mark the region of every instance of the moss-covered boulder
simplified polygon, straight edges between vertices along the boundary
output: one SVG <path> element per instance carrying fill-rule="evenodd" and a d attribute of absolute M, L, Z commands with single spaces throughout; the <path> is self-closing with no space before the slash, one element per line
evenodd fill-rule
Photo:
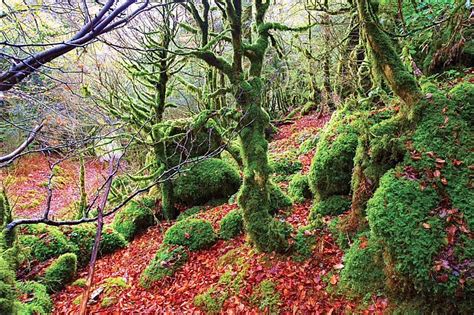
<path fill-rule="evenodd" d="M 291 175 L 301 171 L 302 167 L 302 163 L 298 160 L 298 156 L 296 151 L 287 151 L 285 152 L 271 155 L 269 161 L 269 165 L 271 169 L 274 174 L 274 180 L 278 182 L 285 180 Z"/>
<path fill-rule="evenodd" d="M 45 271 L 42 281 L 45 286 L 49 292 L 54 292 L 58 291 L 62 289 L 69 283 L 73 280 L 76 274 L 77 268 L 77 256 L 72 253 L 68 253 L 62 255 L 55 260 Z"/>
<path fill-rule="evenodd" d="M 29 225 L 20 227 L 19 231 L 19 242 L 21 246 L 28 247 L 32 258 L 40 261 L 44 261 L 68 252 L 75 251 L 75 249 L 61 230 L 58 228 L 41 224 L 37 224 L 33 225 Z"/>
<path fill-rule="evenodd" d="M 349 210 L 351 206 L 351 200 L 349 196 L 342 196 L 336 195 L 328 198 L 315 203 L 311 209 L 310 218 L 311 220 L 315 220 L 318 215 L 325 216 L 325 215 L 336 216 L 341 214 Z"/>
<path fill-rule="evenodd" d="M 113 223 L 113 228 L 118 232 L 123 235 L 124 238 L 129 241 L 133 239 L 137 234 L 145 230 L 149 227 L 155 224 L 155 219 L 152 210 L 140 202 L 132 201 L 127 207 L 116 214 Z"/>
<path fill-rule="evenodd" d="M 313 158 L 308 176 L 308 183 L 317 201 L 324 199 L 333 195 L 346 195 L 350 193 L 352 171 L 354 164 L 353 160 L 358 142 L 358 135 L 352 123 L 353 117 L 349 116 L 346 111 L 337 111 L 333 115 L 329 123 L 322 132 L 321 137 L 318 143 L 316 153 Z"/>
<path fill-rule="evenodd" d="M 14 309 L 14 304 L 16 296 L 15 285 L 15 275 L 14 271 L 10 267 L 7 261 L 0 257 L 0 314 L 12 314 Z"/>
<path fill-rule="evenodd" d="M 236 169 L 222 160 L 212 158 L 203 161 L 191 166 L 173 181 L 174 193 L 177 202 L 187 205 L 196 205 L 203 204 L 212 199 L 228 198 L 238 191 L 241 183 L 240 176 Z"/>
<path fill-rule="evenodd" d="M 89 261 L 95 239 L 96 231 L 96 225 L 92 224 L 84 224 L 63 230 L 68 237 L 69 241 L 74 245 L 77 250 L 73 251 L 77 254 L 79 265 L 84 265 Z M 99 250 L 99 256 L 111 253 L 121 248 L 126 247 L 128 243 L 122 235 L 116 231 L 109 225 L 105 225 L 102 232 Z"/>
<path fill-rule="evenodd" d="M 291 199 L 295 202 L 299 202 L 299 203 L 303 202 L 307 199 L 311 198 L 312 195 L 310 190 L 307 176 L 300 173 L 296 173 L 298 174 L 293 175 L 289 183 L 288 188 L 288 194 Z"/>
<path fill-rule="evenodd" d="M 223 217 L 220 223 L 219 237 L 225 240 L 229 240 L 235 237 L 243 232 L 243 222 L 242 211 L 239 209 L 231 211 Z"/>
<path fill-rule="evenodd" d="M 181 212 L 176 219 L 176 221 L 181 221 L 191 217 L 195 217 L 198 213 L 203 212 L 205 208 L 201 206 L 197 206 L 184 210 L 186 211 Z"/>
<path fill-rule="evenodd" d="M 51 314 L 53 306 L 53 303 L 47 291 L 47 287 L 38 282 L 32 281 L 27 281 L 18 283 L 17 288 L 21 295 L 25 295 L 27 302 L 21 303 L 19 305 L 18 313 L 24 315 L 44 315 Z"/>
<path fill-rule="evenodd" d="M 212 226 L 209 222 L 201 219 L 196 219 L 190 218 L 179 222 L 178 222 L 167 230 L 164 236 L 163 243 L 171 245 L 179 245 L 186 246 L 189 250 L 193 251 L 207 248 L 211 246 L 215 243 L 217 238 Z"/>
<path fill-rule="evenodd" d="M 171 276 L 182 266 L 183 266 L 188 259 L 188 255 L 184 246 L 178 246 L 162 245 L 150 263 L 146 268 L 141 275 L 140 279 L 140 283 L 142 287 L 148 288 L 155 282 L 159 281 L 167 276 Z"/>

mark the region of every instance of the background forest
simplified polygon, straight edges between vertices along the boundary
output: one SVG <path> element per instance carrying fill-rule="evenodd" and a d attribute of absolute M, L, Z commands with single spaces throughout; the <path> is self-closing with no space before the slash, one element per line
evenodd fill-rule
<path fill-rule="evenodd" d="M 0 314 L 127 313 L 172 313 L 371 314 L 472 314 L 474 310 L 474 198 L 473 190 L 474 44 L 474 7 L 469 0 L 181 0 L 32 1 L 2 0 L 0 7 L 0 275 Z"/>

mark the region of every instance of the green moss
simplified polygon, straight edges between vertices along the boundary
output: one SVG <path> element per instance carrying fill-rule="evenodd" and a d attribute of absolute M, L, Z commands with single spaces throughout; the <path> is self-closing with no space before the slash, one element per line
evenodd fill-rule
<path fill-rule="evenodd" d="M 27 281 L 18 283 L 17 287 L 21 295 L 26 295 L 28 302 L 22 303 L 19 312 L 21 314 L 27 315 L 28 314 L 44 315 L 52 313 L 53 304 L 51 299 L 47 292 L 47 288 L 42 284 L 37 282 L 31 281 Z"/>
<path fill-rule="evenodd" d="M 278 291 L 274 282 L 270 280 L 262 280 L 254 290 L 251 297 L 251 301 L 258 306 L 259 310 L 264 311 L 270 314 L 279 314 L 279 306 L 281 303 L 280 293 Z"/>
<path fill-rule="evenodd" d="M 181 212 L 176 219 L 176 221 L 181 221 L 188 218 L 192 217 L 192 218 L 196 217 L 195 215 L 203 211 L 204 210 L 202 206 L 197 206 L 184 210 L 186 211 Z"/>
<path fill-rule="evenodd" d="M 316 149 L 318 143 L 320 139 L 320 135 L 318 134 L 311 137 L 310 137 L 302 142 L 299 147 L 299 155 L 308 153 L 313 150 Z"/>
<path fill-rule="evenodd" d="M 185 248 L 182 246 L 172 246 L 162 245 L 153 259 L 141 275 L 140 279 L 140 283 L 142 287 L 149 288 L 154 282 L 162 280 L 165 276 L 171 276 L 182 266 L 183 266 L 188 259 L 188 255 Z"/>
<path fill-rule="evenodd" d="M 235 237 L 243 232 L 243 219 L 241 210 L 232 210 L 227 214 L 223 217 L 220 223 L 219 237 L 225 240 L 229 240 Z"/>
<path fill-rule="evenodd" d="M 369 200 L 367 210 L 370 226 L 374 236 L 386 244 L 388 250 L 395 262 L 397 272 L 411 279 L 418 291 L 428 290 L 437 284 L 430 276 L 433 258 L 440 250 L 443 244 L 443 226 L 438 218 L 433 218 L 429 213 L 438 205 L 439 198 L 434 190 L 429 187 L 422 191 L 417 181 L 400 178 L 396 178 L 395 171 L 390 171 L 382 177 L 380 184 L 372 199 Z M 429 229 L 423 228 L 423 223 L 431 225 Z"/>
<path fill-rule="evenodd" d="M 318 201 L 333 195 L 345 195 L 349 194 L 351 186 L 351 178 L 352 170 L 354 165 L 353 160 L 358 142 L 358 136 L 356 130 L 351 124 L 353 118 L 349 116 L 345 116 L 344 112 L 340 111 L 334 113 L 330 122 L 322 132 L 320 142 L 319 140 L 316 153 L 313 158 L 308 176 L 309 187 Z"/>
<path fill-rule="evenodd" d="M 102 298 L 101 305 L 102 308 L 107 308 L 118 302 L 118 296 L 126 289 L 130 287 L 127 283 L 125 278 L 121 277 L 111 277 L 105 279 L 101 285 L 104 287 L 104 294 Z"/>
<path fill-rule="evenodd" d="M 14 306 L 14 302 L 16 297 L 15 286 L 15 275 L 14 271 L 10 267 L 7 261 L 0 257 L 0 314 L 9 314 L 13 313 Z"/>
<path fill-rule="evenodd" d="M 311 210 L 310 217 L 311 221 L 314 221 L 319 214 L 323 216 L 327 215 L 336 216 L 341 214 L 349 210 L 351 205 L 351 200 L 346 196 L 340 196 L 336 195 L 328 198 L 315 203 Z"/>
<path fill-rule="evenodd" d="M 155 221 L 153 213 L 150 209 L 139 203 L 134 201 L 132 201 L 127 207 L 116 214 L 113 222 L 113 226 L 115 230 L 123 235 L 125 239 L 129 241 L 133 239 L 137 234 L 143 231 L 150 226 L 154 225 Z"/>
<path fill-rule="evenodd" d="M 219 292 L 212 286 L 211 288 L 202 293 L 198 295 L 194 299 L 194 304 L 198 307 L 204 310 L 210 314 L 216 314 L 220 312 L 222 308 L 223 304 L 228 297 L 226 293 Z"/>
<path fill-rule="evenodd" d="M 60 290 L 73 280 L 76 274 L 77 266 L 77 256 L 71 253 L 67 253 L 60 256 L 46 269 L 42 281 L 49 292 L 55 292 Z"/>
<path fill-rule="evenodd" d="M 68 236 L 70 242 L 74 245 L 77 250 L 73 251 L 77 254 L 79 265 L 84 265 L 88 263 L 91 255 L 96 233 L 96 226 L 93 224 L 81 224 L 83 225 L 76 226 L 69 229 L 65 229 L 65 232 Z M 99 250 L 99 256 L 114 252 L 119 249 L 127 246 L 127 242 L 121 234 L 116 231 L 110 226 L 105 225 L 102 232 Z"/>
<path fill-rule="evenodd" d="M 474 84 L 468 82 L 464 82 L 457 85 L 452 89 L 448 92 L 448 97 L 455 102 L 458 106 L 456 106 L 455 111 L 460 114 L 461 119 L 465 120 L 470 126 L 474 125 Z"/>
<path fill-rule="evenodd" d="M 180 245 L 188 247 L 192 251 L 208 248 L 214 244 L 217 238 L 211 224 L 207 221 L 200 219 L 193 219 L 191 218 L 178 222 L 167 230 L 164 236 L 163 243 L 168 244 Z"/>
<path fill-rule="evenodd" d="M 289 183 L 288 190 L 288 194 L 293 201 L 294 202 L 303 202 L 307 199 L 311 198 L 312 195 L 310 190 L 307 176 L 300 173 L 296 173 L 298 174 L 293 175 L 290 182 Z"/>
<path fill-rule="evenodd" d="M 345 291 L 354 296 L 364 296 L 369 293 L 373 294 L 382 290 L 385 284 L 384 263 L 382 255 L 382 247 L 376 241 L 368 240 L 366 236 L 362 236 L 354 242 L 343 258 L 344 266 L 341 272 L 339 286 Z"/>
<path fill-rule="evenodd" d="M 290 198 L 282 191 L 280 187 L 272 183 L 270 183 L 269 190 L 269 210 L 271 214 L 275 213 L 279 210 L 284 210 L 292 206 L 292 202 Z"/>
<path fill-rule="evenodd" d="M 77 249 L 69 243 L 66 236 L 58 228 L 41 224 L 32 225 L 21 227 L 19 234 L 19 241 L 21 245 L 29 248 L 31 257 L 40 261 L 44 261 L 49 259 L 74 250 Z"/>
<path fill-rule="evenodd" d="M 302 169 L 302 163 L 298 159 L 297 153 L 293 151 L 287 151 L 282 154 L 273 155 L 269 161 L 269 165 L 274 174 L 276 178 L 285 178 L 286 176 L 294 174 Z"/>
<path fill-rule="evenodd" d="M 304 226 L 298 229 L 295 239 L 294 247 L 295 251 L 295 259 L 298 261 L 303 261 L 311 257 L 314 247 L 316 244 L 315 227 L 311 225 L 307 225 L 309 226 Z"/>
<path fill-rule="evenodd" d="M 70 285 L 79 287 L 83 288 L 86 287 L 87 283 L 87 282 L 86 278 L 80 278 L 76 280 Z"/>
<path fill-rule="evenodd" d="M 237 170 L 222 160 L 218 159 L 207 159 L 192 166 L 173 181 L 174 190 L 174 194 L 177 202 L 187 205 L 195 205 L 202 204 L 212 199 L 227 198 L 234 194 L 239 189 L 241 181 Z"/>

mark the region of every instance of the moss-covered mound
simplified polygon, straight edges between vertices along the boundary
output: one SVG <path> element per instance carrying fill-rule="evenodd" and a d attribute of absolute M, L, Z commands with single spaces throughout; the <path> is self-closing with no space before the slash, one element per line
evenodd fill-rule
<path fill-rule="evenodd" d="M 113 226 L 116 231 L 122 234 L 125 239 L 129 241 L 133 239 L 136 235 L 151 226 L 154 225 L 155 221 L 154 216 L 152 210 L 140 202 L 132 201 L 127 207 L 116 214 L 113 222 Z"/>
<path fill-rule="evenodd" d="M 342 196 L 336 195 L 328 198 L 315 203 L 311 210 L 310 217 L 312 220 L 316 219 L 318 215 L 324 216 L 327 215 L 336 216 L 341 214 L 349 210 L 351 205 L 351 199 L 347 196 Z"/>
<path fill-rule="evenodd" d="M 235 237 L 243 232 L 243 221 L 242 212 L 239 208 L 238 210 L 233 210 L 223 217 L 220 223 L 219 237 L 225 240 L 229 240 Z"/>
<path fill-rule="evenodd" d="M 69 240 L 75 247 L 75 253 L 77 253 L 79 265 L 84 265 L 89 261 L 95 239 L 96 231 L 96 226 L 93 224 L 83 224 L 65 230 L 66 235 L 68 235 Z M 114 252 L 119 249 L 127 246 L 127 242 L 124 237 L 110 226 L 105 225 L 102 232 L 99 250 L 99 256 Z"/>
<path fill-rule="evenodd" d="M 201 219 L 196 219 L 190 218 L 179 222 L 178 222 L 167 230 L 164 236 L 163 243 L 171 245 L 179 245 L 186 246 L 189 250 L 193 251 L 208 248 L 214 244 L 217 238 L 212 226 L 209 222 Z"/>
<path fill-rule="evenodd" d="M 186 211 L 181 212 L 176 219 L 176 221 L 181 221 L 191 217 L 195 217 L 196 215 L 197 214 L 203 211 L 205 209 L 201 206 L 196 206 L 185 210 Z"/>
<path fill-rule="evenodd" d="M 278 182 L 285 180 L 291 175 L 296 173 L 302 169 L 302 163 L 298 160 L 298 156 L 296 151 L 287 151 L 285 152 L 271 155 L 269 161 L 269 165 L 271 169 L 274 174 L 274 180 Z"/>
<path fill-rule="evenodd" d="M 385 290 L 404 300 L 417 296 L 418 302 L 430 306 L 431 311 L 438 310 L 444 313 L 462 313 L 472 307 L 472 296 L 474 292 L 474 284 L 472 266 L 474 239 L 471 232 L 474 228 L 474 194 L 472 190 L 472 180 L 469 176 L 470 168 L 474 163 L 474 154 L 470 151 L 474 144 L 474 138 L 470 114 L 474 107 L 474 84 L 462 83 L 447 93 L 439 90 L 433 86 L 428 87 L 420 119 L 414 132 L 406 134 L 406 150 L 403 161 L 383 175 L 375 192 L 368 202 L 366 209 L 370 231 L 367 248 L 363 250 L 357 249 L 358 243 L 354 243 L 345 258 L 349 262 L 343 271 L 344 281 L 353 291 L 358 291 L 362 283 L 369 286 L 381 280 L 358 277 L 363 273 L 359 266 L 372 265 L 372 273 L 383 274 Z M 384 263 L 383 270 L 379 263 L 380 257 L 379 253 L 383 253 Z"/>
<path fill-rule="evenodd" d="M 154 282 L 159 281 L 167 276 L 172 276 L 176 271 L 178 269 L 185 264 L 188 259 L 188 255 L 184 246 L 173 246 L 165 245 L 160 247 L 160 248 L 153 259 L 141 275 L 140 279 L 140 283 L 143 287 L 147 288 L 151 286 Z"/>
<path fill-rule="evenodd" d="M 312 196 L 311 191 L 309 187 L 308 179 L 306 175 L 302 175 L 301 173 L 296 173 L 298 174 L 293 175 L 290 182 L 289 183 L 288 190 L 288 194 L 293 201 L 296 202 L 304 202 L 304 201 Z"/>
<path fill-rule="evenodd" d="M 62 254 L 75 251 L 75 248 L 68 241 L 67 237 L 63 234 L 59 228 L 54 227 L 41 224 L 36 224 L 34 225 L 28 225 L 20 228 L 19 239 L 21 246 L 28 247 L 30 250 L 31 257 L 40 261 L 44 261 L 54 257 L 57 257 Z"/>
<path fill-rule="evenodd" d="M 0 314 L 12 314 L 13 312 L 16 295 L 15 288 L 15 275 L 14 271 L 10 268 L 9 264 L 0 256 Z"/>
<path fill-rule="evenodd" d="M 17 287 L 21 295 L 26 295 L 27 302 L 19 304 L 18 311 L 19 314 L 30 315 L 44 315 L 52 313 L 53 303 L 47 291 L 47 288 L 42 284 L 37 282 L 31 281 L 27 281 L 18 283 Z"/>
<path fill-rule="evenodd" d="M 76 274 L 77 268 L 77 256 L 72 253 L 67 253 L 57 258 L 45 271 L 42 281 L 46 287 L 49 292 L 55 292 L 60 290 L 64 288 L 67 284 L 73 280 Z"/>
<path fill-rule="evenodd" d="M 352 170 L 354 165 L 353 160 L 358 142 L 358 135 L 352 123 L 353 117 L 347 115 L 345 111 L 336 111 L 330 121 L 323 131 L 319 140 L 316 153 L 313 158 L 308 176 L 308 183 L 317 201 L 325 199 L 330 196 L 335 195 L 346 195 L 350 193 Z"/>
<path fill-rule="evenodd" d="M 198 163 L 192 166 L 173 181 L 175 198 L 177 202 L 187 205 L 196 205 L 203 204 L 212 199 L 227 198 L 236 193 L 240 186 L 241 182 L 238 171 L 233 167 L 222 160 L 211 158 Z"/>

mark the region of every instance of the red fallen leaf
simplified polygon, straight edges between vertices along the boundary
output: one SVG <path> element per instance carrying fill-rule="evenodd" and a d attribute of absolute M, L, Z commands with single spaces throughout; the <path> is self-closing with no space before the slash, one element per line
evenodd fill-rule
<path fill-rule="evenodd" d="M 462 161 L 455 159 L 452 161 L 452 164 L 455 166 L 459 166 L 464 163 L 462 162 L 464 161 Z"/>
<path fill-rule="evenodd" d="M 446 274 L 441 274 L 443 275 L 439 275 L 435 278 L 439 281 L 437 282 L 445 283 L 449 280 L 449 276 Z"/>
<path fill-rule="evenodd" d="M 338 280 L 338 278 L 336 274 L 333 274 L 330 279 L 330 283 L 333 285 L 337 284 Z"/>
<path fill-rule="evenodd" d="M 434 158 L 435 155 L 433 151 L 429 151 L 425 153 L 429 156 L 429 157 Z"/>
<path fill-rule="evenodd" d="M 422 226 L 426 229 L 430 229 L 431 227 L 431 225 L 427 223 L 422 223 Z"/>
<path fill-rule="evenodd" d="M 445 160 L 440 158 L 436 158 L 435 161 L 436 163 L 441 164 L 443 164 L 447 162 Z"/>
<path fill-rule="evenodd" d="M 444 125 L 446 125 L 449 121 L 449 117 L 447 116 L 446 116 L 444 121 Z"/>
<path fill-rule="evenodd" d="M 188 239 L 192 236 L 190 234 L 186 232 L 184 236 L 185 236 L 186 239 Z"/>
<path fill-rule="evenodd" d="M 365 239 L 359 244 L 359 248 L 361 249 L 365 249 L 366 248 L 368 244 L 368 241 L 369 240 Z"/>
<path fill-rule="evenodd" d="M 431 100 L 433 96 L 433 94 L 431 93 L 427 93 L 425 96 L 426 99 Z"/>
<path fill-rule="evenodd" d="M 433 173 L 433 176 L 437 178 L 440 177 L 441 173 L 439 170 L 435 170 Z"/>
<path fill-rule="evenodd" d="M 447 231 L 448 244 L 453 244 L 455 240 L 455 236 L 457 229 L 458 228 L 454 225 L 451 225 L 446 229 Z"/>
<path fill-rule="evenodd" d="M 446 178 L 444 177 L 442 177 L 441 180 L 442 184 L 446 186 L 447 184 L 448 186 L 448 182 Z"/>

